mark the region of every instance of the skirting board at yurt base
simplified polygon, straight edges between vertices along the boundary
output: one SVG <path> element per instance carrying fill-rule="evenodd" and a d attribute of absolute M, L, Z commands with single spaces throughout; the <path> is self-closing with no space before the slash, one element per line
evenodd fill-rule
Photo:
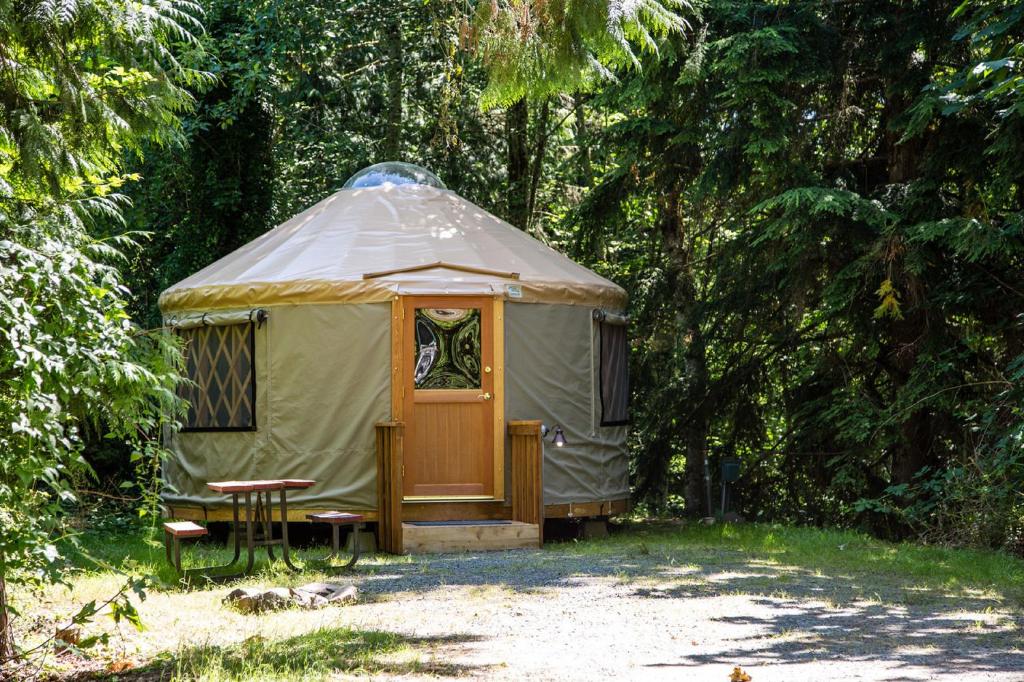
<path fill-rule="evenodd" d="M 408 503 L 403 505 L 402 518 L 413 522 L 451 519 L 456 518 L 463 520 L 492 520 L 508 518 L 508 506 L 501 502 L 455 502 L 446 504 L 434 504 Z M 545 519 L 555 519 L 618 516 L 626 514 L 630 511 L 629 499 L 562 504 L 545 505 Z M 232 521 L 231 507 L 206 508 L 187 505 L 164 505 L 164 517 L 195 521 Z M 289 522 L 309 523 L 306 515 L 336 510 L 332 509 L 295 508 L 290 503 L 288 513 Z M 345 509 L 349 512 L 363 514 L 368 522 L 376 522 L 377 510 Z"/>

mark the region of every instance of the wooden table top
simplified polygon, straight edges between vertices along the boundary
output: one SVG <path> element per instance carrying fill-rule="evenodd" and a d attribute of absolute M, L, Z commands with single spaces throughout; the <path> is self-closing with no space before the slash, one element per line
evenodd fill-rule
<path fill-rule="evenodd" d="M 285 485 L 283 480 L 237 480 L 233 481 L 207 482 L 207 486 L 212 490 L 223 493 L 248 492 L 283 489 Z"/>
<path fill-rule="evenodd" d="M 282 479 L 286 489 L 306 489 L 315 485 L 316 481 L 308 479 Z"/>
<path fill-rule="evenodd" d="M 315 481 L 307 479 L 269 479 L 265 480 L 240 480 L 230 481 L 208 482 L 207 485 L 211 490 L 222 493 L 254 492 L 259 491 L 290 489 L 304 489 L 315 485 Z"/>

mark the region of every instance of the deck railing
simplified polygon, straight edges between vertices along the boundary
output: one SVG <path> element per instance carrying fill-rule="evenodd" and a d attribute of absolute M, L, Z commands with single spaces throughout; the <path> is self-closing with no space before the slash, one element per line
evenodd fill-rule
<path fill-rule="evenodd" d="M 403 470 L 403 438 L 404 424 L 400 422 L 378 422 L 376 426 L 376 437 L 378 488 L 378 538 L 380 549 L 384 552 L 394 554 L 402 554 L 404 550 L 402 532 Z"/>
<path fill-rule="evenodd" d="M 512 501 L 512 517 L 514 521 L 539 525 L 539 544 L 543 545 L 544 510 L 543 497 L 543 448 L 541 428 L 541 421 L 537 420 L 508 421 L 508 431 L 511 437 Z"/>

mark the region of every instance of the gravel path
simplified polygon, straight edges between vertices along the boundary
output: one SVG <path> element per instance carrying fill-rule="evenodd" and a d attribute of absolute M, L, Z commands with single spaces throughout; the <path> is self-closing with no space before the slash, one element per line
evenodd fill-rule
<path fill-rule="evenodd" d="M 1024 680 L 1023 616 L 1018 605 L 1009 608 L 991 595 L 947 594 L 909 588 L 899 583 L 865 586 L 852 577 L 808 573 L 786 567 L 718 556 L 712 565 L 676 566 L 669 557 L 597 555 L 547 550 L 418 557 L 412 563 L 381 566 L 354 579 L 363 594 L 359 604 L 341 609 L 338 624 L 400 633 L 420 656 L 422 676 L 547 680 L 639 679 L 727 680 L 734 665 L 741 665 L 756 682 L 806 680 Z M 397 669 L 395 675 L 408 680 L 414 676 Z"/>
<path fill-rule="evenodd" d="M 785 554 L 744 551 L 737 545 L 692 543 L 641 532 L 634 536 L 578 543 L 550 543 L 542 550 L 366 559 L 347 577 L 331 579 L 356 583 L 360 594 L 357 603 L 309 611 L 294 609 L 264 614 L 243 614 L 221 603 L 230 587 L 220 585 L 191 590 L 155 589 L 138 607 L 147 628 L 141 632 L 98 619 L 86 634 L 117 633 L 108 648 L 85 657 L 57 657 L 55 677 L 77 680 L 103 678 L 109 661 L 126 657 L 137 666 L 127 679 L 149 682 L 180 677 L 248 679 L 276 673 L 283 680 L 362 679 L 600 680 L 728 680 L 734 666 L 742 666 L 756 682 L 819 680 L 1024 680 L 1024 606 L 1013 591 L 971 589 L 961 573 L 941 569 L 923 588 L 921 576 L 900 575 L 882 552 L 851 553 L 848 561 L 822 560 L 816 569 L 785 561 Z M 107 598 L 121 579 L 97 573 L 75 580 L 72 594 L 54 594 L 31 602 L 41 637 L 49 635 L 70 604 Z M 249 585 L 296 585 L 325 577 L 321 574 L 292 575 L 282 571 L 254 575 Z M 207 655 L 227 667 L 204 668 Z M 324 665 L 312 671 L 302 667 L 308 659 Z M 246 671 L 247 660 L 257 653 L 254 672 Z"/>

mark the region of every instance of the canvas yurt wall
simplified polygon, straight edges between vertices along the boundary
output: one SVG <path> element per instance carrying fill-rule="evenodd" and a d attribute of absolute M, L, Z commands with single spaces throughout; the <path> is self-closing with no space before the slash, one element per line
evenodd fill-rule
<path fill-rule="evenodd" d="M 559 424 L 565 432 L 566 446 L 556 447 L 546 440 L 544 464 L 544 504 L 556 504 L 623 499 L 629 496 L 627 461 L 625 455 L 626 425 L 603 425 L 600 389 L 600 322 L 593 319 L 593 309 L 584 306 L 548 304 L 506 304 L 506 412 L 509 419 L 541 419 L 548 425 Z"/>
<path fill-rule="evenodd" d="M 319 304 L 264 307 L 266 318 L 262 324 L 252 323 L 254 357 L 255 415 L 254 429 L 199 431 L 188 430 L 169 436 L 168 446 L 174 456 L 164 464 L 165 500 L 173 504 L 223 504 L 225 498 L 206 489 L 206 481 L 281 478 L 310 478 L 319 482 L 314 489 L 292 493 L 295 502 L 314 501 L 317 507 L 375 509 L 376 473 L 373 424 L 390 416 L 390 302 L 346 305 Z M 167 318 L 172 329 L 186 314 Z"/>

